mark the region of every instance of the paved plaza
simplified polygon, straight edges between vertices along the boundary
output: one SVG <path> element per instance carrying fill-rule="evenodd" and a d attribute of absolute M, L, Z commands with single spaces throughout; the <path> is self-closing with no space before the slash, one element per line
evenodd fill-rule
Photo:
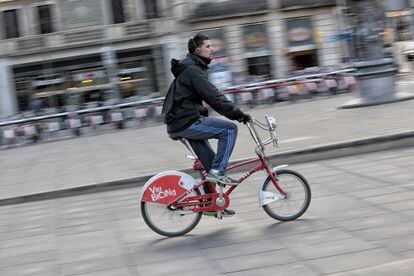
<path fill-rule="evenodd" d="M 312 187 L 313 197 L 309 210 L 301 219 L 283 224 L 272 219 L 258 207 L 257 190 L 264 177 L 261 173 L 252 176 L 233 193 L 231 208 L 237 211 L 236 216 L 219 221 L 210 217 L 203 217 L 199 225 L 187 236 L 176 238 L 164 238 L 154 233 L 144 224 L 139 212 L 137 198 L 139 187 L 99 193 L 0 207 L 0 274 L 5 276 L 24 275 L 80 275 L 84 276 L 169 275 L 337 275 L 411 275 L 414 268 L 414 147 L 293 165 L 292 168 L 306 176 Z"/>

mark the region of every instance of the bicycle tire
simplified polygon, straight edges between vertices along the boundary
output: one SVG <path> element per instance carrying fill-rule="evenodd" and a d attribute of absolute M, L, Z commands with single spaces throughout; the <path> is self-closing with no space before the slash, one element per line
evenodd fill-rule
<path fill-rule="evenodd" d="M 162 229 L 154 223 L 152 218 L 151 217 L 148 213 L 147 209 L 147 205 L 155 203 L 151 203 L 142 201 L 141 204 L 141 213 L 144 220 L 144 221 L 149 228 L 155 232 L 163 236 L 170 237 L 175 237 L 184 235 L 191 231 L 197 226 L 200 221 L 202 216 L 201 212 L 195 213 L 197 212 L 194 212 L 195 216 L 194 218 L 184 229 L 176 231 L 167 231 Z M 201 193 L 197 187 L 194 191 L 197 195 L 201 195 Z M 181 212 L 178 210 L 171 210 L 169 211 L 176 212 Z M 163 207 L 167 210 L 169 208 L 166 206 Z M 157 205 L 162 208 L 163 205 Z M 188 195 L 191 196 L 191 194 Z"/>
<path fill-rule="evenodd" d="M 283 169 L 276 172 L 277 178 L 279 178 L 279 185 L 288 195 L 287 199 L 283 199 L 267 204 L 262 207 L 267 214 L 271 217 L 277 220 L 282 221 L 289 221 L 297 219 L 305 213 L 309 206 L 311 201 L 311 190 L 309 184 L 305 178 L 300 174 L 292 170 L 287 169 Z M 289 204 L 288 201 L 292 199 L 293 192 L 293 188 L 287 186 L 286 176 L 291 176 L 298 181 L 303 189 L 305 195 L 302 203 L 296 211 L 291 214 L 281 214 L 277 213 L 277 205 Z M 272 190 L 280 194 L 276 189 L 269 175 L 262 185 L 261 191 L 267 191 Z"/>

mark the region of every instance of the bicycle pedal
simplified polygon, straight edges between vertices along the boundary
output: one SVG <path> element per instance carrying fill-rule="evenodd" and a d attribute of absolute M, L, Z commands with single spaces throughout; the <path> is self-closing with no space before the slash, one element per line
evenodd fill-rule
<path fill-rule="evenodd" d="M 213 212 L 203 212 L 203 215 L 207 216 L 216 217 L 217 216 L 217 212 L 215 211 L 211 211 Z"/>

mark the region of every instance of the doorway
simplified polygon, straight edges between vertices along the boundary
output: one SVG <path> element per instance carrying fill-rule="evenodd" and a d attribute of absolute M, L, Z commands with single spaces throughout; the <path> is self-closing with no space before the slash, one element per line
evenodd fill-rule
<path fill-rule="evenodd" d="M 292 61 L 293 66 L 295 71 L 300 70 L 302 70 L 309 67 L 314 67 L 318 66 L 316 50 L 309 50 L 305 51 L 293 52 L 290 54 Z"/>

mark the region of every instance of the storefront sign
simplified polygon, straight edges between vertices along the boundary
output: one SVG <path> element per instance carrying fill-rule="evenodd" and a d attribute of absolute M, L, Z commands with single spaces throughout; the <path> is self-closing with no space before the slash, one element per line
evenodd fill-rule
<path fill-rule="evenodd" d="M 146 71 L 146 67 L 137 67 L 133 68 L 123 69 L 119 70 L 119 74 L 123 75 L 124 74 L 128 74 L 141 72 Z"/>
<path fill-rule="evenodd" d="M 50 85 L 62 83 L 65 81 L 65 78 L 56 78 L 58 79 L 41 80 L 39 80 L 33 81 L 33 85 L 34 87 Z"/>
<path fill-rule="evenodd" d="M 268 38 L 265 24 L 255 24 L 253 25 L 247 25 L 243 27 L 243 39 L 245 47 L 246 55 L 248 57 L 255 57 L 268 55 L 269 50 L 268 49 Z"/>
<path fill-rule="evenodd" d="M 410 10 L 405 10 L 407 11 L 396 11 L 386 12 L 386 17 L 391 18 L 395 17 L 408 16 L 413 14 L 414 13 Z"/>
<path fill-rule="evenodd" d="M 98 78 L 102 78 L 105 76 L 105 72 L 103 70 L 100 70 L 96 71 L 92 71 L 80 73 L 74 75 L 74 80 L 79 81 L 88 80 Z"/>
<path fill-rule="evenodd" d="M 288 37 L 289 35 L 289 40 L 293 42 L 300 42 L 308 40 L 312 37 L 312 33 L 311 29 L 302 27 L 298 27 L 291 30 L 289 32 Z"/>
<path fill-rule="evenodd" d="M 311 18 L 307 17 L 303 17 L 301 18 L 295 18 L 286 20 L 289 49 L 289 52 L 293 52 L 297 51 L 315 49 L 313 34 L 313 29 L 311 23 Z"/>
<path fill-rule="evenodd" d="M 212 83 L 220 90 L 224 90 L 228 87 L 233 85 L 232 76 L 232 75 L 229 64 L 226 62 L 216 62 L 211 66 L 210 67 L 209 74 L 209 78 Z"/>

